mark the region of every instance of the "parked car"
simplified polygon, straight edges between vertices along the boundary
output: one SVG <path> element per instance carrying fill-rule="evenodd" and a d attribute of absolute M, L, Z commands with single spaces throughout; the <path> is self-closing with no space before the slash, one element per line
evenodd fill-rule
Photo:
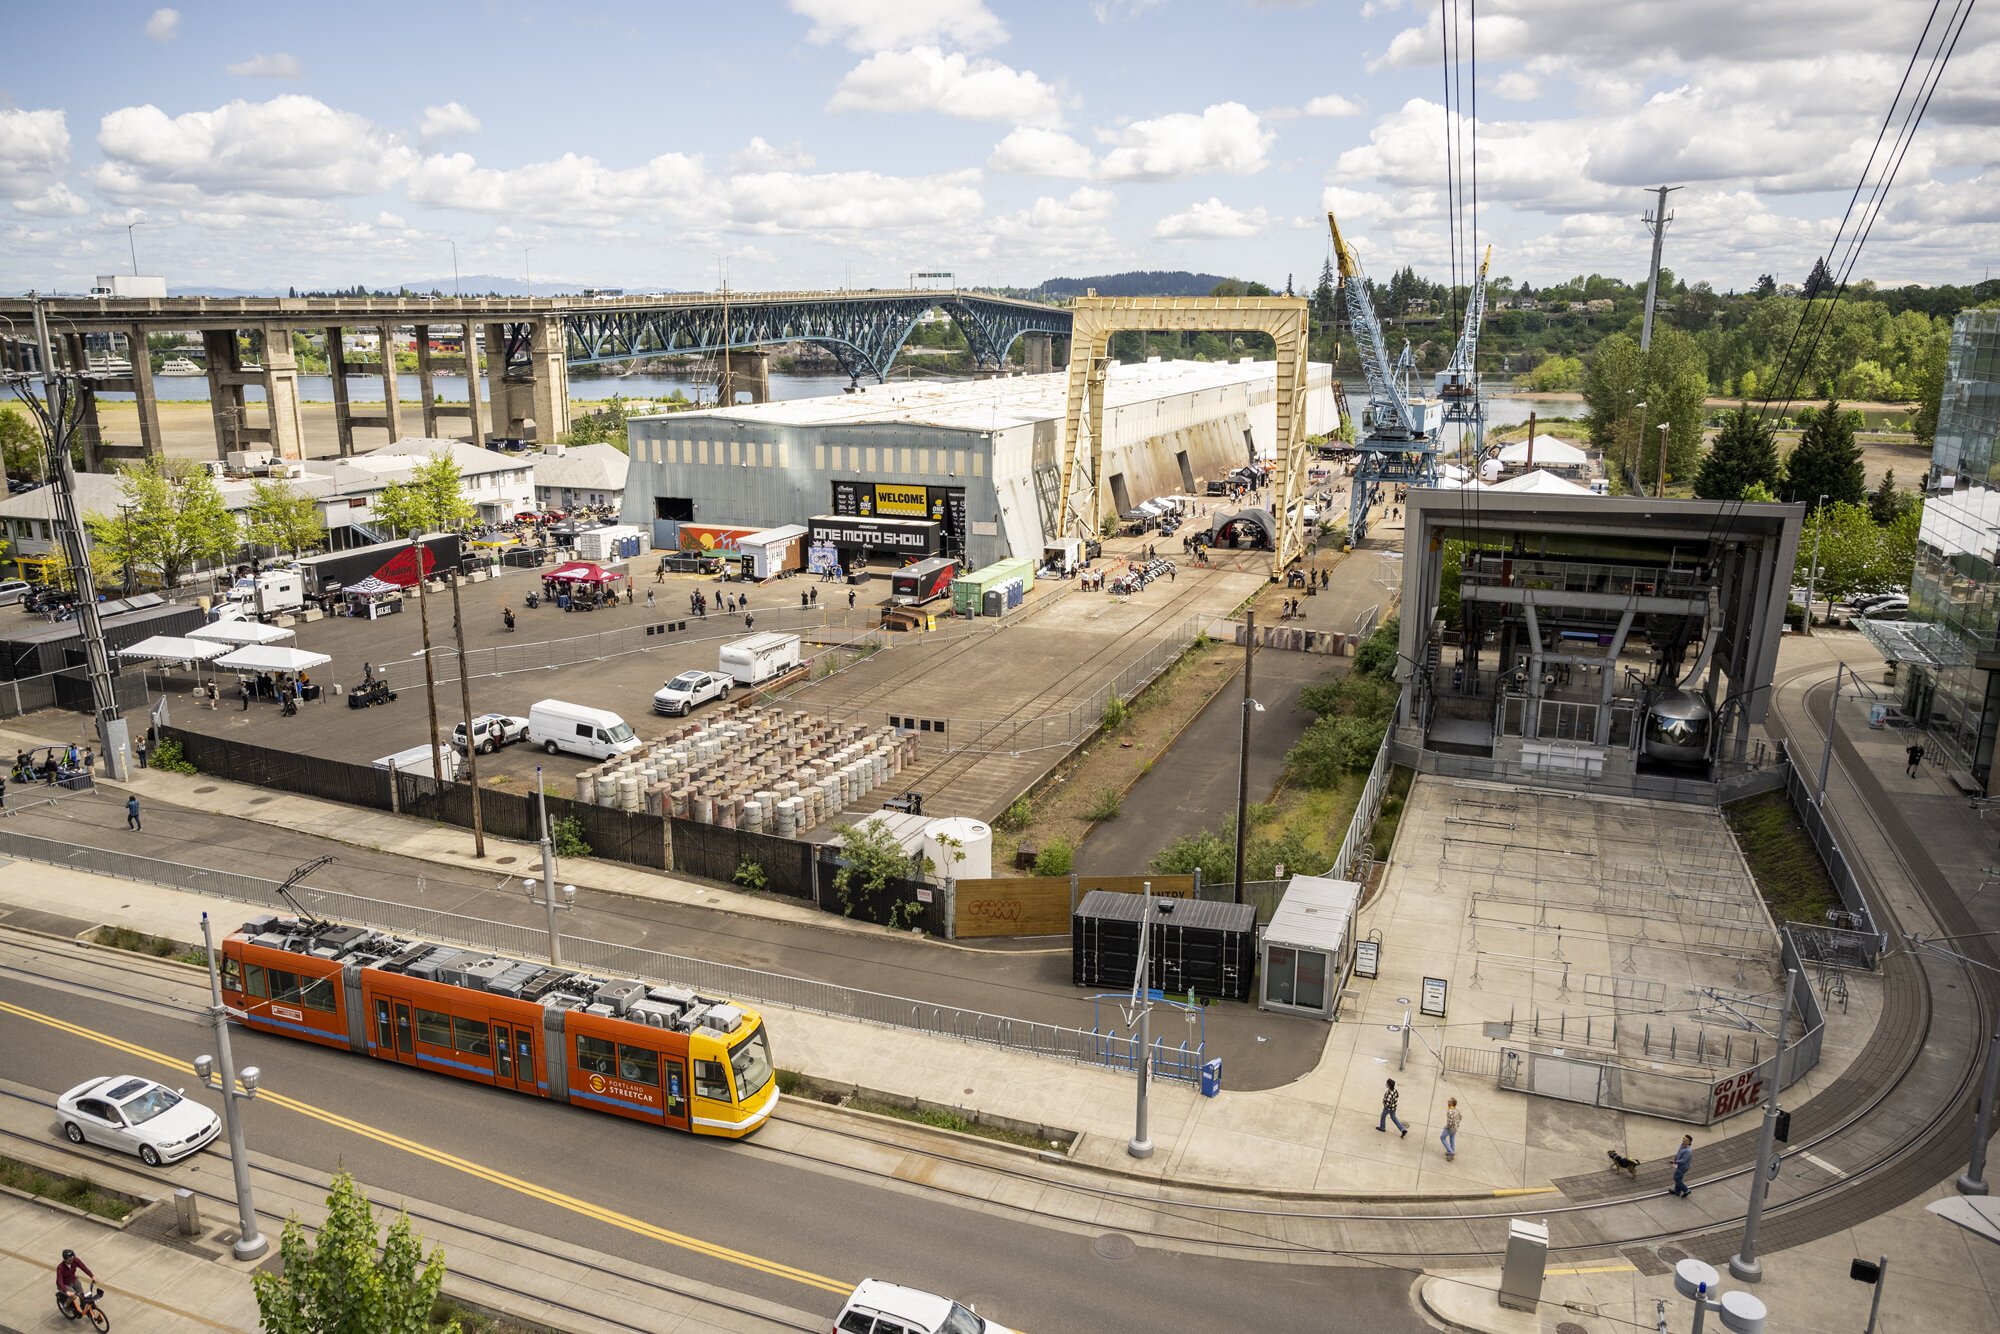
<path fill-rule="evenodd" d="M 714 671 L 693 670 L 681 674 L 669 681 L 653 697 L 653 708 L 656 713 L 672 716 L 686 715 L 699 705 L 710 700 L 727 700 L 733 681 L 731 675 Z"/>
<path fill-rule="evenodd" d="M 1014 1334 L 1010 1329 L 978 1316 L 973 1310 L 954 1301 L 918 1290 L 870 1278 L 859 1283 L 840 1313 L 834 1327 L 837 1334 Z"/>
<path fill-rule="evenodd" d="M 34 587 L 28 581 L 19 579 L 0 580 L 0 606 L 11 605 L 21 602 Z"/>
<path fill-rule="evenodd" d="M 490 754 L 503 747 L 526 739 L 529 727 L 528 718 L 492 713 L 477 716 L 473 721 L 474 735 L 479 753 Z M 450 744 L 462 753 L 466 748 L 466 724 L 460 721 L 454 728 Z"/>
<path fill-rule="evenodd" d="M 110 1076 L 90 1080 L 59 1096 L 55 1103 L 65 1136 L 74 1144 L 94 1143 L 136 1154 L 149 1166 L 157 1167 L 195 1153 L 217 1137 L 221 1124 L 216 1112 L 185 1097 L 184 1092 L 135 1076 Z"/>
<path fill-rule="evenodd" d="M 1885 591 L 1855 596 L 1848 604 L 1861 614 L 1867 614 L 1869 609 L 1879 604 L 1899 602 L 1907 606 L 1907 594 L 1899 591 Z"/>
<path fill-rule="evenodd" d="M 1891 621 L 1899 621 L 1907 618 L 1909 607 L 1907 597 L 1899 597 L 1875 602 L 1858 613 L 1865 619 Z"/>

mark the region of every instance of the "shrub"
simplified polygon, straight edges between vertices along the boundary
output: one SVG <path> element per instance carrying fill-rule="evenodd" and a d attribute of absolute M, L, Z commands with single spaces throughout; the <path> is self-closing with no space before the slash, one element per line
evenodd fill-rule
<path fill-rule="evenodd" d="M 1373 764 L 1386 731 L 1386 721 L 1359 716 L 1335 716 L 1321 717 L 1311 725 L 1286 755 L 1287 771 L 1313 788 L 1329 788 L 1337 784 L 1343 774 L 1366 772 Z"/>
<path fill-rule="evenodd" d="M 1391 616 L 1380 624 L 1358 648 L 1355 655 L 1353 670 L 1355 674 L 1387 681 L 1393 680 L 1400 631 L 1398 616 Z"/>
<path fill-rule="evenodd" d="M 901 899 L 896 892 L 899 883 L 931 870 L 928 859 L 911 859 L 886 824 L 872 817 L 858 825 L 846 824 L 835 826 L 843 836 L 839 853 L 840 867 L 833 880 L 845 914 L 894 928 L 905 927 L 922 915 L 922 905 Z"/>
<path fill-rule="evenodd" d="M 737 867 L 732 877 L 732 882 L 741 887 L 752 892 L 762 892 L 768 888 L 768 877 L 760 863 L 746 858 Z"/>
<path fill-rule="evenodd" d="M 1234 837 L 1211 829 L 1196 833 L 1179 837 L 1152 857 L 1148 865 L 1153 872 L 1161 874 L 1188 874 L 1199 870 L 1207 883 L 1229 884 L 1234 882 Z"/>
<path fill-rule="evenodd" d="M 1093 823 L 1109 820 L 1117 817 L 1121 808 L 1121 796 L 1115 789 L 1105 788 L 1099 791 L 1086 813 L 1086 819 Z"/>
<path fill-rule="evenodd" d="M 181 742 L 172 738 L 161 738 L 150 753 L 148 763 L 150 768 L 188 775 L 197 773 L 195 765 L 186 758 Z"/>
<path fill-rule="evenodd" d="M 1108 731 L 1117 729 L 1125 723 L 1130 716 L 1130 707 L 1122 700 L 1114 696 L 1105 704 L 1101 717 L 1102 726 Z"/>
<path fill-rule="evenodd" d="M 1073 868 L 1073 849 L 1068 842 L 1059 839 L 1051 842 L 1038 853 L 1034 865 L 1035 874 L 1043 876 L 1069 875 Z"/>
<path fill-rule="evenodd" d="M 559 857 L 587 857 L 591 855 L 592 849 L 585 836 L 585 831 L 581 821 L 575 817 L 563 816 L 550 822 L 550 833 L 554 852 Z"/>
<path fill-rule="evenodd" d="M 1031 823 L 1033 815 L 1031 804 L 1028 797 L 1024 795 L 1014 801 L 994 823 L 1003 830 L 1017 832 L 1025 828 Z"/>

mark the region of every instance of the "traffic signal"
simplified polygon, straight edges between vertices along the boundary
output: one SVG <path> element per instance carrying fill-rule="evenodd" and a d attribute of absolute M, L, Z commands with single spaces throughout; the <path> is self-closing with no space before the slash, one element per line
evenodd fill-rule
<path fill-rule="evenodd" d="M 1774 1122 L 1774 1140 L 1779 1143 L 1788 1143 L 1791 1123 L 1791 1113 L 1787 1110 L 1779 1110 Z"/>

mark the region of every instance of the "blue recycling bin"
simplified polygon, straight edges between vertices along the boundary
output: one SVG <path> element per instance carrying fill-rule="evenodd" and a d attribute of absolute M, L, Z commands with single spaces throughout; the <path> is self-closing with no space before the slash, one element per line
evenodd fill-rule
<path fill-rule="evenodd" d="M 1200 1080 L 1200 1091 L 1203 1097 L 1216 1097 L 1221 1088 L 1222 1070 L 1222 1058 L 1216 1058 L 1202 1064 Z"/>

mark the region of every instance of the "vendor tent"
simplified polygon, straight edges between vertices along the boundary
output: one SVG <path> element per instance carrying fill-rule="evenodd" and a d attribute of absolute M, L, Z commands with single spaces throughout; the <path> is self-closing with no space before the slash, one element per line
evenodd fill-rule
<path fill-rule="evenodd" d="M 193 662 L 204 661 L 231 651 L 229 645 L 209 640 L 157 634 L 117 650 L 117 657 L 132 659 L 148 659 L 179 662 Z"/>
<path fill-rule="evenodd" d="M 1538 469 L 1493 484 L 1490 490 L 1532 494 L 1563 495 L 1584 495 L 1591 494 L 1586 487 Z"/>
<path fill-rule="evenodd" d="M 1502 448 L 1498 456 L 1502 462 L 1510 466 L 1530 465 L 1538 467 L 1563 468 L 1579 468 L 1588 462 L 1588 456 L 1586 451 L 1556 437 L 1543 434 L 1534 437 L 1532 443 L 1525 441 L 1513 443 Z"/>
<path fill-rule="evenodd" d="M 233 620 L 205 624 L 188 632 L 188 638 L 228 645 L 268 644 L 292 639 L 296 636 L 293 630 L 246 620 Z"/>
<path fill-rule="evenodd" d="M 378 596 L 402 591 L 402 586 L 382 580 L 372 575 L 358 582 L 343 586 L 341 590 L 343 594 L 359 594 L 369 596 Z"/>
<path fill-rule="evenodd" d="M 214 661 L 218 667 L 243 670 L 294 673 L 318 667 L 330 662 L 330 655 L 277 645 L 251 645 L 236 650 Z"/>
<path fill-rule="evenodd" d="M 1355 921 L 1362 888 L 1358 883 L 1334 878 L 1294 875 L 1262 935 L 1259 1008 L 1314 1015 L 1331 1020 L 1338 1018 L 1340 997 L 1355 962 Z"/>
<path fill-rule="evenodd" d="M 545 581 L 560 581 L 587 584 L 597 584 L 618 582 L 624 579 L 624 575 L 607 571 L 597 565 L 586 562 L 569 562 L 542 576 Z"/>

